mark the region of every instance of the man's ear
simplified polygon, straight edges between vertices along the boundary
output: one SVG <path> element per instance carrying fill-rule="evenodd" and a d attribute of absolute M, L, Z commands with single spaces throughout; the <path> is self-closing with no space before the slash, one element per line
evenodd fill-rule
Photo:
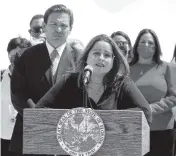
<path fill-rule="evenodd" d="M 71 34 L 72 28 L 71 26 L 68 33 L 69 36 Z"/>
<path fill-rule="evenodd" d="M 43 27 L 43 31 L 45 34 L 46 30 L 46 25 L 43 21 L 42 29 Z"/>
<path fill-rule="evenodd" d="M 71 28 L 68 33 L 69 36 L 71 33 Z"/>

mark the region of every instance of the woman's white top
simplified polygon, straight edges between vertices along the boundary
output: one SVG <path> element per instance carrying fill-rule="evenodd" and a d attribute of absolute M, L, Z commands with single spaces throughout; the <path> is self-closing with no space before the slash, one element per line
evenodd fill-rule
<path fill-rule="evenodd" d="M 11 74 L 9 69 L 8 69 L 4 71 L 2 81 L 0 82 L 1 94 L 1 108 L 0 123 L 1 121 L 0 137 L 3 139 L 10 140 L 12 135 L 16 119 L 17 112 L 14 108 L 11 101 L 10 81 L 11 80 L 10 76 Z"/>

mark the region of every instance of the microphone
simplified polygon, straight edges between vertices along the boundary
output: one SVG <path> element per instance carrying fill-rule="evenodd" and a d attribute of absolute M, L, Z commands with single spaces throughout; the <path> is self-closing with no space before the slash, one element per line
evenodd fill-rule
<path fill-rule="evenodd" d="M 88 65 L 84 68 L 83 81 L 84 85 L 88 85 L 89 81 L 90 81 L 90 77 L 91 77 L 93 71 L 93 67 L 89 65 Z"/>

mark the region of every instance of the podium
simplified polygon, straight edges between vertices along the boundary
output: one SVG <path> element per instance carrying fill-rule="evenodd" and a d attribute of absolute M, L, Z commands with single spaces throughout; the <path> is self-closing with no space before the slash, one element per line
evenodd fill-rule
<path fill-rule="evenodd" d="M 105 128 L 105 137 L 104 142 L 102 146 L 93 156 L 108 156 L 106 155 L 115 156 L 142 156 L 149 152 L 149 136 L 150 132 L 148 124 L 146 119 L 142 111 L 120 110 L 94 110 L 100 116 L 103 121 Z M 63 109 L 49 109 L 43 108 L 37 109 L 33 109 L 25 109 L 23 115 L 23 154 L 33 154 L 64 155 L 68 155 L 60 146 L 57 139 L 56 131 L 58 122 L 62 115 L 69 110 Z"/>

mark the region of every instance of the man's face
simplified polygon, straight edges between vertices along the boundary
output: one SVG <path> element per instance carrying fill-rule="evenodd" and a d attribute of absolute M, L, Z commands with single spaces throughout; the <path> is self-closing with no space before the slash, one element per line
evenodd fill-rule
<path fill-rule="evenodd" d="M 63 13 L 55 12 L 49 15 L 47 23 L 45 25 L 45 30 L 46 38 L 49 43 L 52 46 L 56 48 L 60 46 L 65 43 L 67 38 L 70 33 L 71 30 L 70 25 L 70 17 L 67 13 Z"/>
<path fill-rule="evenodd" d="M 43 25 L 44 19 L 42 18 L 38 19 L 34 19 L 31 24 L 29 32 L 31 36 L 37 39 L 45 37 L 44 36 L 43 29 Z"/>

